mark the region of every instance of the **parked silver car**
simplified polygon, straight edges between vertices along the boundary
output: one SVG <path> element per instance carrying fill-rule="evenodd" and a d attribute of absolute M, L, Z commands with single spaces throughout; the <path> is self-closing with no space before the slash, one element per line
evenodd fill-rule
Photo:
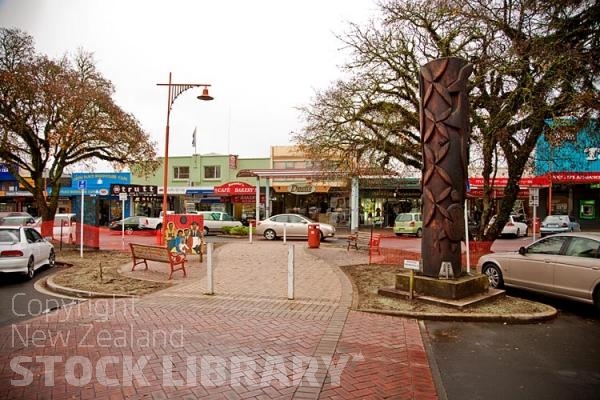
<path fill-rule="evenodd" d="M 316 222 L 302 215 L 296 214 L 278 214 L 264 220 L 257 221 L 256 228 L 256 233 L 263 236 L 269 240 L 274 240 L 284 235 L 284 225 L 285 223 L 286 237 L 308 237 L 308 224 L 318 224 L 319 226 L 321 241 L 325 240 L 326 238 L 335 236 L 335 227 L 329 224 Z"/>
<path fill-rule="evenodd" d="M 31 227 L 15 226 L 0 226 L 0 273 L 23 273 L 30 279 L 34 278 L 35 270 L 45 265 L 52 267 L 55 265 L 55 253 L 53 245 L 48 241 L 43 238 L 37 230 Z"/>
<path fill-rule="evenodd" d="M 571 232 L 577 232 L 581 231 L 580 225 L 575 219 L 575 218 L 568 215 L 547 215 L 541 223 L 540 230 L 540 236 L 543 237 L 547 235 L 558 233 Z"/>
<path fill-rule="evenodd" d="M 518 252 L 505 252 L 493 253 L 482 256 L 478 262 L 477 269 L 488 276 L 491 287 L 500 288 L 505 285 L 594 304 L 600 309 L 600 232 L 569 232 L 545 237 L 525 247 L 521 247 Z"/>
<path fill-rule="evenodd" d="M 26 212 L 0 212 L 0 226 L 20 226 L 18 225 L 27 226 L 34 226 L 39 225 L 33 216 Z"/>

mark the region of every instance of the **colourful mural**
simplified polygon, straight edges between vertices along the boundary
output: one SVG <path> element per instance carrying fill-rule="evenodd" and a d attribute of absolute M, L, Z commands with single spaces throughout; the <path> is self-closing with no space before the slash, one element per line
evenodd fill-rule
<path fill-rule="evenodd" d="M 178 214 L 168 214 L 166 217 L 165 242 L 171 252 L 187 254 L 201 254 L 202 237 L 204 228 L 202 215 Z"/>

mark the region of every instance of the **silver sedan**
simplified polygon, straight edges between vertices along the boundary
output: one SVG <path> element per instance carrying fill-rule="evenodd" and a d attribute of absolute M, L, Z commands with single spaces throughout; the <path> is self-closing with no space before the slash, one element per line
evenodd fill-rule
<path fill-rule="evenodd" d="M 580 224 L 572 217 L 568 215 L 549 215 L 545 217 L 541 224 L 540 233 L 542 237 L 548 235 L 557 233 L 572 232 L 576 232 L 581 231 Z"/>
<path fill-rule="evenodd" d="M 505 286 L 511 286 L 588 303 L 594 303 L 600 310 L 600 232 L 571 232 L 562 234 L 555 234 L 541 239 L 525 247 L 521 247 L 518 252 L 507 252 L 493 253 L 482 256 L 478 262 L 477 269 L 489 277 L 490 286 L 497 288 Z"/>
<path fill-rule="evenodd" d="M 270 241 L 284 236 L 284 228 L 286 237 L 308 237 L 308 230 L 309 224 L 318 224 L 318 228 L 320 232 L 321 242 L 327 238 L 335 236 L 335 227 L 329 224 L 316 222 L 300 214 L 279 214 L 257 222 L 256 227 L 256 233 L 263 236 Z"/>

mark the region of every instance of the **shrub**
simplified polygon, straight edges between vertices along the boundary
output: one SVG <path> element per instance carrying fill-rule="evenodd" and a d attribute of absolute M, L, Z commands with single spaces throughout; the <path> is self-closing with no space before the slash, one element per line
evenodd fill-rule
<path fill-rule="evenodd" d="M 235 226 L 233 227 L 228 227 L 229 229 L 229 234 L 233 235 L 246 236 L 249 234 L 248 227 L 244 226 Z"/>

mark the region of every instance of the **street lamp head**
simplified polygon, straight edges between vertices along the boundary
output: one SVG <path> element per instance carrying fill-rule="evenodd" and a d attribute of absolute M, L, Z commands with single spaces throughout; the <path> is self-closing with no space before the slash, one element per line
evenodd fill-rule
<path fill-rule="evenodd" d="M 206 86 L 205 86 L 200 96 L 197 96 L 198 99 L 206 101 L 209 101 L 214 99 L 213 97 L 209 95 L 208 87 Z"/>

